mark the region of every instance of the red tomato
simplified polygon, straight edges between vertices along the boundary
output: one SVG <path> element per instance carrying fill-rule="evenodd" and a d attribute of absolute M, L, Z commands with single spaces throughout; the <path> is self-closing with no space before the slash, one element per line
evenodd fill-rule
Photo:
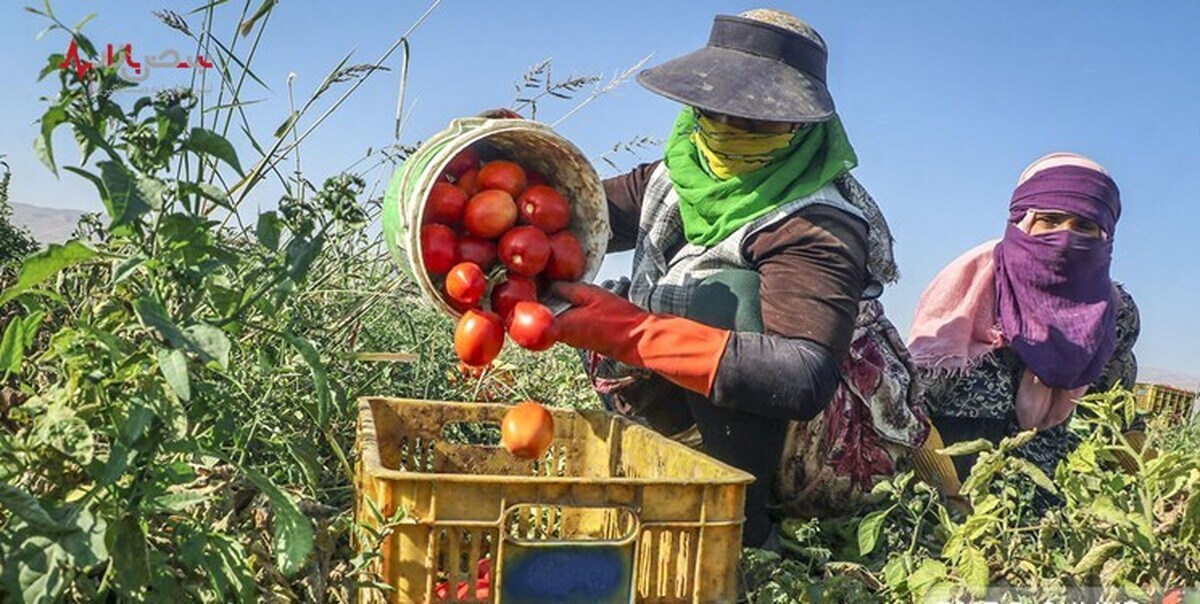
<path fill-rule="evenodd" d="M 492 291 L 491 298 L 491 309 L 507 321 L 509 315 L 516 304 L 521 301 L 537 301 L 538 295 L 538 288 L 533 280 L 517 274 L 510 273 L 505 281 L 495 286 Z"/>
<path fill-rule="evenodd" d="M 497 258 L 497 252 L 495 242 L 468 235 L 461 238 L 458 243 L 458 254 L 461 261 L 476 263 L 485 273 L 494 265 Z"/>
<path fill-rule="evenodd" d="M 422 227 L 420 239 L 421 253 L 424 266 L 427 272 L 434 275 L 441 275 L 446 273 L 457 263 L 457 239 L 452 229 L 444 225 L 438 224 L 431 224 Z"/>
<path fill-rule="evenodd" d="M 507 231 L 500 240 L 498 250 L 501 261 L 507 266 L 510 271 L 527 276 L 532 276 L 541 272 L 548 262 L 550 254 L 549 240 L 544 233 L 535 227 L 529 226 L 519 226 Z"/>
<path fill-rule="evenodd" d="M 523 192 L 527 184 L 527 178 L 523 168 L 514 162 L 502 160 L 497 160 L 485 164 L 480 170 L 478 177 L 478 186 L 480 190 L 497 189 L 505 191 L 515 198 Z"/>
<path fill-rule="evenodd" d="M 520 301 L 515 304 L 510 315 L 505 318 L 505 323 L 510 337 L 521 347 L 534 351 L 543 351 L 549 349 L 555 342 L 557 338 L 557 329 L 552 311 L 545 306 L 537 302 L 527 301 Z"/>
<path fill-rule="evenodd" d="M 478 265 L 472 262 L 461 262 L 453 267 L 446 276 L 445 285 L 445 290 L 448 296 L 454 301 L 464 305 L 473 306 L 482 298 L 487 285 L 486 276 Z"/>
<path fill-rule="evenodd" d="M 465 312 L 458 322 L 454 339 L 455 351 L 462 362 L 471 366 L 485 366 L 493 361 L 502 349 L 504 338 L 504 330 L 500 317 L 494 313 L 471 308 Z"/>
<path fill-rule="evenodd" d="M 485 190 L 472 197 L 468 202 L 464 215 L 464 223 L 467 229 L 471 234 L 487 239 L 494 239 L 508 231 L 515 223 L 517 216 L 516 206 L 509 194 L 499 190 Z"/>
<path fill-rule="evenodd" d="M 552 444 L 554 436 L 554 423 L 552 414 L 543 406 L 533 401 L 525 401 L 512 407 L 505 415 L 501 423 L 503 445 L 513 456 L 523 459 L 535 459 L 543 457 Z"/>
<path fill-rule="evenodd" d="M 479 191 L 477 182 L 479 170 L 477 169 L 471 169 L 459 176 L 456 182 L 456 184 L 470 196 L 474 196 Z"/>
<path fill-rule="evenodd" d="M 471 148 L 466 148 L 454 156 L 446 166 L 445 171 L 453 176 L 457 179 L 468 170 L 477 169 L 480 163 L 478 155 Z"/>
<path fill-rule="evenodd" d="M 586 259 L 580 243 L 574 235 L 568 231 L 562 231 L 549 237 L 549 242 L 551 253 L 549 261 L 545 269 L 545 275 L 552 280 L 571 281 L 577 281 L 582 278 L 585 270 Z"/>
<path fill-rule="evenodd" d="M 453 184 L 442 182 L 435 182 L 428 197 L 425 210 L 425 220 L 450 225 L 454 225 L 461 221 L 468 199 L 467 194 L 460 188 Z"/>
<path fill-rule="evenodd" d="M 520 222 L 524 224 L 532 224 L 548 234 L 556 233 L 566 228 L 570 218 L 570 211 L 566 200 L 554 188 L 544 185 L 536 185 L 527 188 L 517 200 Z"/>

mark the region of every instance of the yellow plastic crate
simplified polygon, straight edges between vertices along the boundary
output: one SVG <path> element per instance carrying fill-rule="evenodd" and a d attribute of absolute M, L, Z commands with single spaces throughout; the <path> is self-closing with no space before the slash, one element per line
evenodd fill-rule
<path fill-rule="evenodd" d="M 1135 394 L 1138 400 L 1140 410 L 1164 421 L 1169 425 L 1179 425 L 1187 422 L 1189 418 L 1198 393 L 1160 384 L 1140 383 L 1136 385 Z"/>
<path fill-rule="evenodd" d="M 753 477 L 622 418 L 601 412 L 554 409 L 555 438 L 544 460 L 521 461 L 498 446 L 499 423 L 509 406 L 371 397 L 360 399 L 356 509 L 359 521 L 372 522 L 368 498 L 386 518 L 402 508 L 404 520 L 382 544 L 376 569 L 395 592 L 362 591 L 361 601 L 422 602 L 730 602 L 736 600 L 736 574 L 741 545 L 745 488 Z M 463 431 L 490 432 L 494 444 L 470 444 L 460 436 Z"/>

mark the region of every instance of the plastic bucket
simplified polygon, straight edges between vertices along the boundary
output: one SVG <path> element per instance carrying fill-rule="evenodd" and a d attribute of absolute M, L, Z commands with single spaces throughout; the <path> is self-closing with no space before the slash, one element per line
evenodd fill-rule
<path fill-rule="evenodd" d="M 451 159 L 465 148 L 472 147 L 484 162 L 499 159 L 506 159 L 537 171 L 570 201 L 572 215 L 568 229 L 578 238 L 586 258 L 583 281 L 591 281 L 597 273 L 603 260 L 610 234 L 606 200 L 600 178 L 588 159 L 578 148 L 544 124 L 518 119 L 461 118 L 453 120 L 448 127 L 429 138 L 395 171 L 385 194 L 382 220 L 385 241 L 395 261 L 410 268 L 423 296 L 445 312 L 457 318 L 460 314 L 445 301 L 437 284 L 424 269 L 420 245 L 420 229 L 429 192 Z M 566 309 L 566 302 L 543 295 L 543 301 L 556 313 Z"/>

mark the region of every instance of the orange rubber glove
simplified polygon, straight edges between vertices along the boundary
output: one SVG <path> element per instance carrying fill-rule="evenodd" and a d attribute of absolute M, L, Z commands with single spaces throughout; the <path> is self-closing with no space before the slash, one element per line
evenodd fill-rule
<path fill-rule="evenodd" d="M 706 396 L 710 394 L 720 362 L 731 334 L 729 330 L 715 328 L 688 319 L 651 313 L 600 287 L 581 283 L 559 282 L 552 286 L 553 292 L 574 306 L 557 317 L 558 340 L 571 346 L 596 352 L 626 364 L 650 369 L 677 385 Z"/>

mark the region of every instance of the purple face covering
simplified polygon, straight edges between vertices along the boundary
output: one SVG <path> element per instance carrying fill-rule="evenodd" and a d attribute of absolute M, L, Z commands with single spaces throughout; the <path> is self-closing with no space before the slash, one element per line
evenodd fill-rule
<path fill-rule="evenodd" d="M 1078 166 L 1063 166 L 1044 169 L 1017 187 L 1010 202 L 1010 223 L 1001 242 L 995 247 L 997 303 L 1001 329 L 1009 346 L 1041 381 L 1053 388 L 1071 389 L 1089 385 L 1097 379 L 1115 349 L 1116 340 L 1114 287 L 1109 276 L 1114 228 L 1120 214 L 1119 190 L 1111 178 L 1099 172 Z M 1067 212 L 1094 221 L 1108 235 L 1105 239 L 1091 238 L 1068 230 L 1033 236 L 1014 225 L 1031 209 Z"/>

